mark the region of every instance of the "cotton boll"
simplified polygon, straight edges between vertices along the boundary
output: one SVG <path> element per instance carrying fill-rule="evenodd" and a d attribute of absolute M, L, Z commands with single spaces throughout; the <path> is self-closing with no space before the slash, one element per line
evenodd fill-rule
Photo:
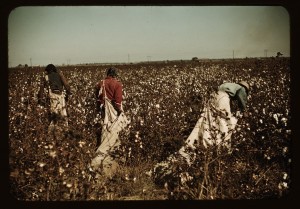
<path fill-rule="evenodd" d="M 277 114 L 274 114 L 273 117 L 276 121 L 277 125 L 278 123 L 278 118 Z"/>

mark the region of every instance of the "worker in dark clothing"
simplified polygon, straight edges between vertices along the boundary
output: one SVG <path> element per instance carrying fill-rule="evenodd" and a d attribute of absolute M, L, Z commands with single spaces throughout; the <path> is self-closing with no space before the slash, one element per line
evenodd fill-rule
<path fill-rule="evenodd" d="M 38 94 L 38 100 L 39 104 L 46 105 L 49 107 L 50 123 L 48 131 L 52 130 L 54 126 L 68 126 L 67 114 L 66 105 L 66 100 L 67 96 L 71 95 L 71 91 L 70 87 L 63 74 L 59 71 L 57 69 L 53 64 L 49 64 L 45 69 L 46 74 L 41 78 L 40 88 Z"/>

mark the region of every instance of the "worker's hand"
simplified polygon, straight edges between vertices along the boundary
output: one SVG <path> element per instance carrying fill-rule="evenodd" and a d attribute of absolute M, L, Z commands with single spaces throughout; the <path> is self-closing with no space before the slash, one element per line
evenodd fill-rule
<path fill-rule="evenodd" d="M 117 116 L 118 116 L 123 112 L 121 110 L 117 109 Z"/>

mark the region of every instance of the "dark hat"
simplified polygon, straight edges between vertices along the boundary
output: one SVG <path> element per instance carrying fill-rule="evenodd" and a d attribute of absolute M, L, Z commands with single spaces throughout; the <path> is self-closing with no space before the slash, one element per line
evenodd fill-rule
<path fill-rule="evenodd" d="M 117 69 L 112 67 L 110 68 L 108 68 L 107 71 L 107 76 L 109 76 L 116 77 L 117 75 Z"/>
<path fill-rule="evenodd" d="M 47 67 L 45 69 L 45 71 L 50 72 L 57 72 L 57 71 L 56 67 L 52 64 L 51 64 L 47 65 Z"/>

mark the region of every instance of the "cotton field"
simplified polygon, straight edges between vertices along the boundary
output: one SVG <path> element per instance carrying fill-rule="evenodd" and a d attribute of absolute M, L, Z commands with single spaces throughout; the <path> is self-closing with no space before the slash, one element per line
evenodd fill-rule
<path fill-rule="evenodd" d="M 98 174 L 89 169 L 89 164 L 99 143 L 97 139 L 100 125 L 93 88 L 99 80 L 105 78 L 106 65 L 57 66 L 63 73 L 71 86 L 72 94 L 68 97 L 67 108 L 69 123 L 69 130 L 54 137 L 48 134 L 47 129 L 49 124 L 47 107 L 37 104 L 37 95 L 40 79 L 44 71 L 43 67 L 9 69 L 8 75 L 9 161 L 11 193 L 18 200 L 120 200 L 130 196 L 147 200 L 186 199 L 254 199 L 281 198 L 288 195 L 293 182 L 291 180 L 291 166 L 293 162 L 291 150 L 292 135 L 291 124 L 291 86 L 290 58 L 247 59 L 236 60 L 212 60 L 200 62 L 184 61 L 160 63 L 152 62 L 148 63 L 115 65 L 119 70 L 118 78 L 123 84 L 124 101 L 123 105 L 126 116 L 131 120 L 130 125 L 120 135 L 122 144 L 118 153 L 121 167 L 118 174 L 112 179 L 104 179 Z M 165 159 L 181 147 L 196 123 L 206 100 L 211 92 L 224 82 L 236 82 L 242 80 L 248 81 L 251 87 L 248 105 L 249 117 L 239 118 L 237 127 L 232 137 L 233 152 L 229 154 L 212 150 L 199 150 L 196 164 L 188 168 L 181 164 L 174 169 L 174 176 L 157 183 L 143 174 L 155 164 Z M 232 112 L 236 107 L 232 105 Z"/>

